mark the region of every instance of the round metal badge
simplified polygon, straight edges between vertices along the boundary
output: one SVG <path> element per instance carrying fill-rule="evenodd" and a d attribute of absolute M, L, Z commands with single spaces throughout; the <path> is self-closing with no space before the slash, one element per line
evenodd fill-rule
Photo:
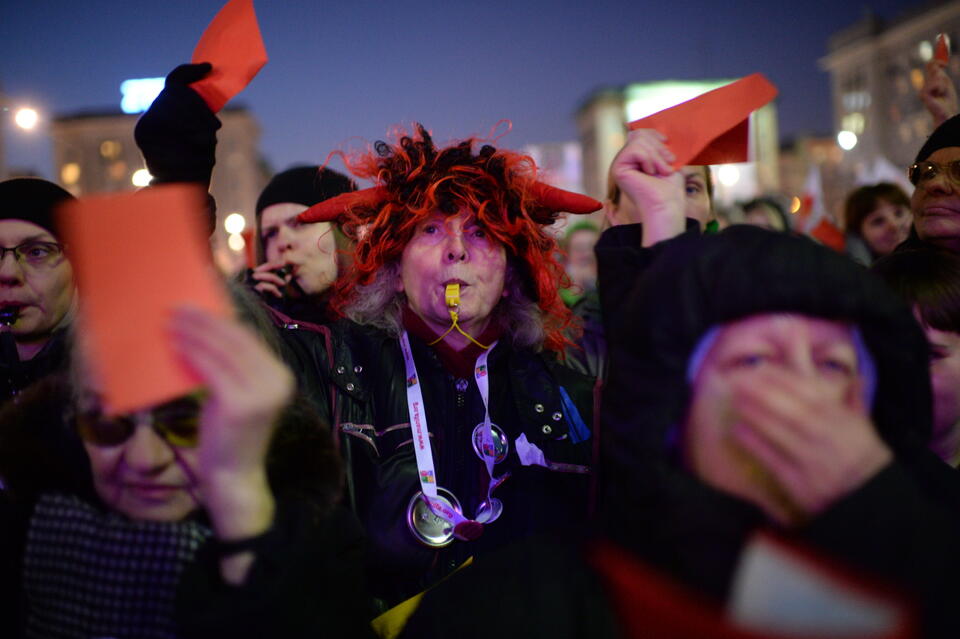
<path fill-rule="evenodd" d="M 503 505 L 501 500 L 491 497 L 489 501 L 482 502 L 478 507 L 475 519 L 478 523 L 489 524 L 499 518 L 503 510 Z"/>
<path fill-rule="evenodd" d="M 495 463 L 500 463 L 506 459 L 509 451 L 509 442 L 505 433 L 499 426 L 491 423 L 491 432 L 494 451 L 492 451 L 494 455 Z M 483 449 L 483 435 L 484 423 L 480 423 L 474 429 L 472 433 L 472 441 L 474 450 L 478 456 L 482 459 L 484 458 Z"/>
<path fill-rule="evenodd" d="M 448 546 L 454 539 L 454 523 L 432 512 L 421 491 L 417 491 L 411 499 L 407 508 L 407 519 L 408 527 L 416 539 L 427 546 L 437 548 Z M 448 490 L 438 487 L 437 500 L 461 514 L 463 509 L 456 497 Z"/>

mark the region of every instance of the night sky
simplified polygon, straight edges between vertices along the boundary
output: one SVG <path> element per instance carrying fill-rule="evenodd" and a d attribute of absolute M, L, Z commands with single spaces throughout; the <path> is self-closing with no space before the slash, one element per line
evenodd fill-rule
<path fill-rule="evenodd" d="M 575 139 L 574 111 L 590 92 L 599 87 L 647 80 L 739 77 L 760 70 L 780 88 L 779 108 L 781 136 L 831 131 L 828 76 L 817 67 L 832 33 L 857 21 L 868 6 L 887 19 L 922 3 L 908 0 L 721 2 L 710 0 L 551 2 L 540 0 L 337 2 L 314 0 L 254 0 L 270 61 L 236 101 L 250 107 L 263 127 L 262 150 L 274 170 L 304 162 L 322 162 L 330 149 L 383 136 L 392 125 L 422 121 L 442 141 L 488 131 L 501 118 L 513 120 L 513 131 L 500 143 L 507 146 Z M 0 88 L 11 104 L 29 103 L 47 114 L 61 115 L 87 109 L 119 109 L 121 80 L 164 75 L 179 63 L 188 61 L 198 37 L 223 3 L 219 0 L 4 0 L 0 5 Z M 31 168 L 51 178 L 49 143 L 43 130 L 29 134 L 3 126 L 8 167 Z"/>

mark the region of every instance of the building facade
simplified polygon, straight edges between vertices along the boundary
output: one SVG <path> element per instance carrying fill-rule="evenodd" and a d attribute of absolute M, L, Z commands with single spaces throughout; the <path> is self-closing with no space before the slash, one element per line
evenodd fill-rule
<path fill-rule="evenodd" d="M 939 0 L 924 4 L 894 21 L 886 22 L 873 15 L 866 15 L 860 22 L 831 36 L 828 55 L 821 59 L 821 67 L 829 73 L 833 106 L 834 132 L 849 131 L 857 136 L 855 146 L 846 152 L 844 161 L 858 173 L 882 157 L 897 167 L 907 167 L 932 130 L 932 120 L 919 99 L 918 93 L 923 84 L 925 64 L 932 58 L 936 34 L 943 32 L 949 35 L 955 48 L 960 44 L 960 2 Z M 960 83 L 960 56 L 953 55 L 946 70 L 956 84 Z"/>
<path fill-rule="evenodd" d="M 627 86 L 601 89 L 589 95 L 576 112 L 576 123 L 582 151 L 583 184 L 586 194 L 603 201 L 607 196 L 609 166 L 626 140 L 627 123 L 647 116 L 695 97 L 726 84 L 732 80 L 704 80 L 700 81 L 668 81 L 632 84 Z M 757 194 L 777 191 L 779 186 L 778 155 L 778 131 L 775 102 L 763 107 L 751 116 L 751 146 L 753 161 L 746 163 L 728 166 L 715 182 L 717 187 L 715 194 L 718 201 L 725 203 L 752 198 Z"/>
<path fill-rule="evenodd" d="M 51 128 L 53 148 L 55 180 L 76 195 L 128 191 L 143 185 L 149 179 L 142 156 L 135 143 L 133 131 L 139 115 L 115 112 L 79 114 L 55 118 Z M 215 166 L 210 190 L 217 202 L 219 233 L 223 232 L 222 220 L 230 213 L 239 212 L 247 219 L 249 229 L 253 226 L 256 199 L 269 178 L 264 166 L 259 148 L 260 128 L 252 114 L 244 108 L 227 108 L 218 115 L 223 125 L 219 131 Z"/>

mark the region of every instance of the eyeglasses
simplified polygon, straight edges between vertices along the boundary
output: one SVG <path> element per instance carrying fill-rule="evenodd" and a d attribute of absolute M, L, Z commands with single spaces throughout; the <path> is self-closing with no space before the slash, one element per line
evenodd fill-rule
<path fill-rule="evenodd" d="M 30 241 L 11 248 L 0 246 L 0 263 L 4 259 L 8 251 L 13 254 L 18 263 L 36 267 L 44 267 L 53 266 L 63 254 L 64 246 L 56 242 Z"/>
<path fill-rule="evenodd" d="M 908 176 L 911 183 L 915 186 L 919 186 L 928 181 L 933 179 L 942 172 L 950 178 L 955 184 L 960 185 L 960 160 L 956 160 L 944 164 L 940 164 L 929 161 L 925 161 L 914 164 L 908 168 Z"/>
<path fill-rule="evenodd" d="M 142 423 L 150 425 L 158 435 L 171 445 L 176 447 L 187 448 L 196 447 L 199 439 L 199 419 L 202 402 L 200 395 L 190 395 L 166 403 L 149 410 L 122 416 L 106 416 L 99 410 L 90 411 L 76 414 L 75 421 L 78 433 L 82 439 L 94 445 L 106 447 L 123 444 L 132 436 L 137 426 Z"/>

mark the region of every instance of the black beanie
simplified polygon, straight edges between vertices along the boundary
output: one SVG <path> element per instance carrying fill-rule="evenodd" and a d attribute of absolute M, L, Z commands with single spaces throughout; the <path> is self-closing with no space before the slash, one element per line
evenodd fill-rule
<path fill-rule="evenodd" d="M 18 219 L 33 223 L 47 230 L 56 237 L 58 236 L 55 219 L 55 208 L 63 201 L 76 199 L 69 192 L 54 183 L 38 178 L 16 178 L 0 182 L 0 219 Z"/>
<path fill-rule="evenodd" d="M 915 163 L 927 160 L 928 157 L 941 148 L 952 147 L 960 147 L 960 114 L 947 120 L 937 127 L 927 140 L 920 150 L 915 160 Z"/>
<path fill-rule="evenodd" d="M 263 210 L 272 205 L 282 203 L 295 203 L 309 207 L 320 202 L 343 193 L 356 190 L 355 184 L 346 176 L 336 171 L 316 166 L 303 166 L 289 169 L 275 175 L 266 186 L 259 197 L 256 206 L 256 214 L 258 221 Z"/>

